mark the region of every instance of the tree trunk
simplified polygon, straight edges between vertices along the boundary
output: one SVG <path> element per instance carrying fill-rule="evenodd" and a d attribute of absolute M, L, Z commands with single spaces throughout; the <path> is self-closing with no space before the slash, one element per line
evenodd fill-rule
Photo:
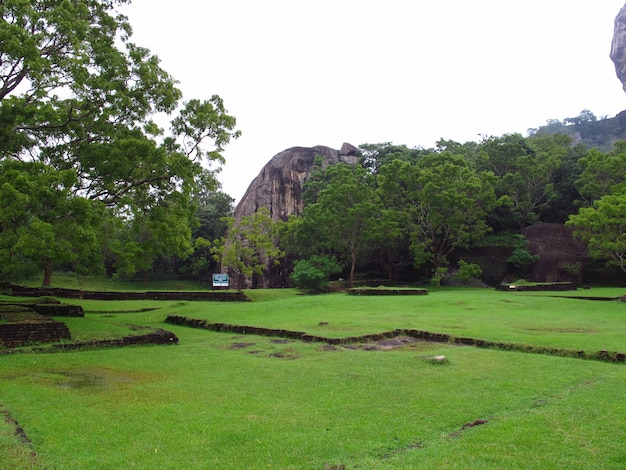
<path fill-rule="evenodd" d="M 51 281 L 53 269 L 53 265 L 52 261 L 48 260 L 46 260 L 44 270 L 44 276 L 42 284 L 43 287 L 48 287 L 51 285 Z"/>
<path fill-rule="evenodd" d="M 349 279 L 349 287 L 352 288 L 354 287 L 354 280 L 356 265 L 356 254 L 353 250 L 351 253 L 351 265 Z"/>

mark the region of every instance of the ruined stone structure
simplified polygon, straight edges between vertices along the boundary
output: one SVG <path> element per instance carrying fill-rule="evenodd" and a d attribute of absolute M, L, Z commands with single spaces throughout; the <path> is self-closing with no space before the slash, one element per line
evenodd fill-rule
<path fill-rule="evenodd" d="M 0 349 L 5 348 L 12 348 L 37 343 L 43 343 L 58 342 L 62 340 L 67 340 L 71 338 L 70 332 L 66 324 L 55 320 L 51 318 L 37 313 L 32 309 L 25 305 L 0 305 Z"/>
<path fill-rule="evenodd" d="M 571 282 L 579 284 L 583 281 L 584 268 L 587 261 L 587 251 L 585 245 L 573 237 L 572 229 L 559 224 L 544 223 L 528 227 L 523 232 L 529 242 L 529 251 L 540 256 L 539 261 L 532 266 L 528 275 L 531 280 L 537 282 Z"/>

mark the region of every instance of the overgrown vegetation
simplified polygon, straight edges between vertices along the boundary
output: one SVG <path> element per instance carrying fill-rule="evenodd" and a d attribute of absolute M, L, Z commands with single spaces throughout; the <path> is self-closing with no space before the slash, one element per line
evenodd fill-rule
<path fill-rule="evenodd" d="M 291 278 L 297 288 L 313 293 L 320 293 L 327 290 L 331 275 L 339 273 L 341 268 L 334 258 L 320 255 L 313 255 L 309 258 L 304 260 L 295 260 L 294 267 Z"/>
<path fill-rule="evenodd" d="M 528 251 L 528 242 L 519 231 L 530 225 L 545 222 L 562 224 L 568 222 L 584 242 L 597 241 L 602 230 L 603 249 L 591 248 L 590 255 L 606 260 L 622 254 L 614 249 L 622 231 L 607 224 L 586 222 L 604 201 L 603 211 L 615 210 L 614 218 L 620 214 L 624 172 L 619 170 L 624 160 L 624 145 L 618 142 L 611 152 L 605 153 L 574 144 L 571 138 L 565 135 L 537 132 L 525 138 L 517 134 L 485 138 L 480 142 L 459 143 L 441 140 L 435 149 L 412 149 L 392 144 L 362 145 L 362 164 L 367 173 L 357 169 L 318 166 L 304 185 L 307 205 L 302 215 L 289 221 L 281 237 L 287 252 L 297 259 L 304 259 L 313 254 L 333 255 L 343 262 L 352 280 L 357 266 L 376 276 L 385 273 L 390 283 L 401 269 L 405 273 L 413 268 L 413 278 L 425 268 L 431 273 L 420 277 L 432 279 L 435 286 L 446 274 L 446 270 L 460 268 L 451 264 L 450 255 L 457 250 L 489 246 L 510 246 L 513 250 L 508 260 L 512 277 L 525 277 L 539 256 Z M 357 186 L 359 190 L 355 205 L 344 204 Z M 364 218 L 358 214 L 364 211 L 377 217 Z M 579 269 L 571 274 L 576 281 L 581 277 Z M 335 205 L 347 211 L 334 210 Z"/>

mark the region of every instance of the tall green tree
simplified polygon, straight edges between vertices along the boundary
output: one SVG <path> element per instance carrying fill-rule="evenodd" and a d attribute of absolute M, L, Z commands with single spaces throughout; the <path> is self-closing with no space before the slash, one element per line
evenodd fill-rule
<path fill-rule="evenodd" d="M 325 175 L 327 182 L 319 192 L 316 202 L 306 206 L 301 217 L 290 219 L 281 237 L 281 242 L 297 259 L 304 259 L 314 255 L 327 255 L 339 257 L 349 268 L 349 278 L 350 286 L 354 286 L 354 279 L 357 266 L 364 259 L 371 247 L 371 240 L 379 220 L 379 209 L 374 188 L 374 176 L 370 171 L 358 165 L 341 163 L 325 168 Z"/>
<path fill-rule="evenodd" d="M 360 165 L 368 169 L 374 174 L 378 173 L 382 166 L 395 160 L 400 160 L 414 163 L 419 159 L 421 155 L 428 153 L 428 151 L 420 148 L 415 148 L 411 149 L 403 145 L 396 145 L 389 142 L 374 144 L 363 144 L 359 146 L 360 156 Z"/>
<path fill-rule="evenodd" d="M 178 272 L 193 274 L 199 282 L 210 280 L 210 274 L 216 271 L 216 262 L 211 252 L 211 244 L 226 235 L 228 227 L 228 217 L 232 216 L 234 199 L 222 191 L 220 184 L 212 184 L 215 180 L 208 170 L 205 170 L 199 179 L 196 191 L 193 195 L 193 202 L 196 209 L 195 222 L 192 227 L 192 234 L 194 253 L 186 259 L 179 261 Z M 207 181 L 203 182 L 206 177 Z"/>
<path fill-rule="evenodd" d="M 581 144 L 566 144 L 567 148 L 565 157 L 561 161 L 560 165 L 553 172 L 551 178 L 554 192 L 552 197 L 539 209 L 539 217 L 541 222 L 564 224 L 568 219 L 569 215 L 576 213 L 580 207 L 582 198 L 577 187 L 577 181 L 580 177 L 582 170 L 581 159 L 585 157 L 589 151 L 587 147 Z"/>
<path fill-rule="evenodd" d="M 418 267 L 427 262 L 431 263 L 435 271 L 447 265 L 448 255 L 457 248 L 466 248 L 481 238 L 489 229 L 486 220 L 487 213 L 495 205 L 494 182 L 493 174 L 487 172 L 477 173 L 470 168 L 464 158 L 446 152 L 422 157 L 415 166 L 407 162 L 395 161 L 386 168 L 381 169 L 380 187 L 385 193 L 384 200 L 396 207 L 397 219 L 404 227 L 409 236 L 414 263 Z"/>
<path fill-rule="evenodd" d="M 282 251 L 274 242 L 277 235 L 277 224 L 272 220 L 268 208 L 260 208 L 253 214 L 244 216 L 239 219 L 233 217 L 227 218 L 228 224 L 227 235 L 213 244 L 213 252 L 217 261 L 221 263 L 222 268 L 227 268 L 235 274 L 237 289 L 241 288 L 244 276 L 250 278 L 256 275 L 264 275 L 265 267 L 270 263 L 277 264 L 284 255 Z"/>
<path fill-rule="evenodd" d="M 598 199 L 615 191 L 626 181 L 626 142 L 616 143 L 613 152 L 605 153 L 595 149 L 590 149 L 586 156 L 580 159 L 580 164 L 582 167 L 582 171 L 575 183 L 583 199 L 585 206 L 589 207 Z"/>
<path fill-rule="evenodd" d="M 413 258 L 410 247 L 412 225 L 410 214 L 410 208 L 415 202 L 415 184 L 416 170 L 415 163 L 402 159 L 392 160 L 381 166 L 376 176 L 377 184 L 376 191 L 382 207 L 380 211 L 381 225 L 384 229 L 375 233 L 373 239 L 372 260 L 385 269 L 387 273 L 388 281 L 392 281 L 398 268 L 404 265 L 411 265 Z"/>
<path fill-rule="evenodd" d="M 103 203 L 75 196 L 71 190 L 76 181 L 76 173 L 72 170 L 57 171 L 39 162 L 23 162 L 12 160 L 0 161 L 0 266 L 0 273 L 7 278 L 28 274 L 28 266 L 44 273 L 42 285 L 50 285 L 54 267 L 70 263 L 80 272 L 98 272 L 102 270 L 102 223 L 106 215 Z"/>
<path fill-rule="evenodd" d="M 145 228 L 148 217 L 153 234 L 159 221 L 169 226 L 159 228 L 168 232 L 167 239 L 180 248 L 189 237 L 188 212 L 194 179 L 202 170 L 202 165 L 221 164 L 221 150 L 230 140 L 239 136 L 234 118 L 228 114 L 221 99 L 215 95 L 206 101 L 194 100 L 184 102 L 174 79 L 161 67 L 158 57 L 130 41 L 132 29 L 127 19 L 117 9 L 129 0 L 36 0 L 30 1 L 8 0 L 0 3 L 0 160 L 38 161 L 57 172 L 72 170 L 77 177 L 71 187 L 62 189 L 78 197 L 104 204 L 127 225 Z M 173 113 L 178 109 L 180 114 L 172 120 L 169 136 L 155 122 L 156 114 Z M 135 252 L 137 240 L 126 237 L 133 246 L 108 250 L 113 253 Z M 179 249 L 170 245 L 170 251 Z"/>
<path fill-rule="evenodd" d="M 516 170 L 513 176 L 505 175 L 505 184 L 509 185 L 508 196 L 513 203 L 514 213 L 518 217 L 521 228 L 538 221 L 541 212 L 547 208 L 554 198 L 558 197 L 555 187 L 554 176 L 566 160 L 571 148 L 572 140 L 569 136 L 556 134 L 555 135 L 540 134 L 526 139 L 527 144 L 532 149 L 531 153 L 519 157 L 516 163 Z"/>
<path fill-rule="evenodd" d="M 566 154 L 572 139 L 563 135 L 540 135 L 527 139 L 516 133 L 496 138 L 492 137 L 485 140 L 482 144 L 482 154 L 479 161 L 482 170 L 491 171 L 498 177 L 496 181 L 496 193 L 498 197 L 505 197 L 504 201 L 508 202 L 509 213 L 504 215 L 503 228 L 507 228 L 507 221 L 514 221 L 519 229 L 538 221 L 540 212 L 555 194 L 553 179 L 553 174 L 560 166 Z"/>
<path fill-rule="evenodd" d="M 468 247 L 474 242 L 480 240 L 489 229 L 486 220 L 487 213 L 495 204 L 492 175 L 488 173 L 477 174 L 470 169 L 464 159 L 450 154 L 441 154 L 420 160 L 418 164 L 418 173 L 416 183 L 418 190 L 417 203 L 413 205 L 411 217 L 415 224 L 412 234 L 412 248 L 416 261 L 425 260 L 430 261 L 436 269 L 447 264 L 447 257 L 455 249 Z"/>
<path fill-rule="evenodd" d="M 581 208 L 577 215 L 571 215 L 566 225 L 573 228 L 575 237 L 587 244 L 590 256 L 595 258 L 608 260 L 618 266 L 626 273 L 626 193 L 622 193 L 606 195 L 594 202 L 592 207 Z"/>

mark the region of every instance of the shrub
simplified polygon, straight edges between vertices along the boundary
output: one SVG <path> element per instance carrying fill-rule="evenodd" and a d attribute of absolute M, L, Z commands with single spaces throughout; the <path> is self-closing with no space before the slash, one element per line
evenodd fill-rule
<path fill-rule="evenodd" d="M 458 264 L 459 266 L 458 270 L 454 277 L 455 280 L 462 283 L 467 283 L 473 279 L 479 279 L 482 275 L 482 270 L 480 266 L 476 264 L 472 263 L 468 263 L 463 260 L 459 260 Z"/>
<path fill-rule="evenodd" d="M 448 267 L 437 267 L 430 281 L 432 287 L 437 287 L 441 286 L 441 281 L 445 278 L 448 273 Z"/>
<path fill-rule="evenodd" d="M 290 277 L 296 287 L 311 292 L 322 292 L 328 289 L 328 282 L 331 275 L 340 272 L 341 268 L 333 257 L 317 255 L 314 255 L 307 259 L 294 261 L 294 269 Z"/>
<path fill-rule="evenodd" d="M 513 268 L 514 274 L 521 277 L 525 276 L 530 266 L 538 261 L 540 257 L 539 255 L 533 255 L 529 252 L 528 247 L 529 241 L 522 235 L 517 235 L 515 243 L 515 247 L 507 261 Z"/>

